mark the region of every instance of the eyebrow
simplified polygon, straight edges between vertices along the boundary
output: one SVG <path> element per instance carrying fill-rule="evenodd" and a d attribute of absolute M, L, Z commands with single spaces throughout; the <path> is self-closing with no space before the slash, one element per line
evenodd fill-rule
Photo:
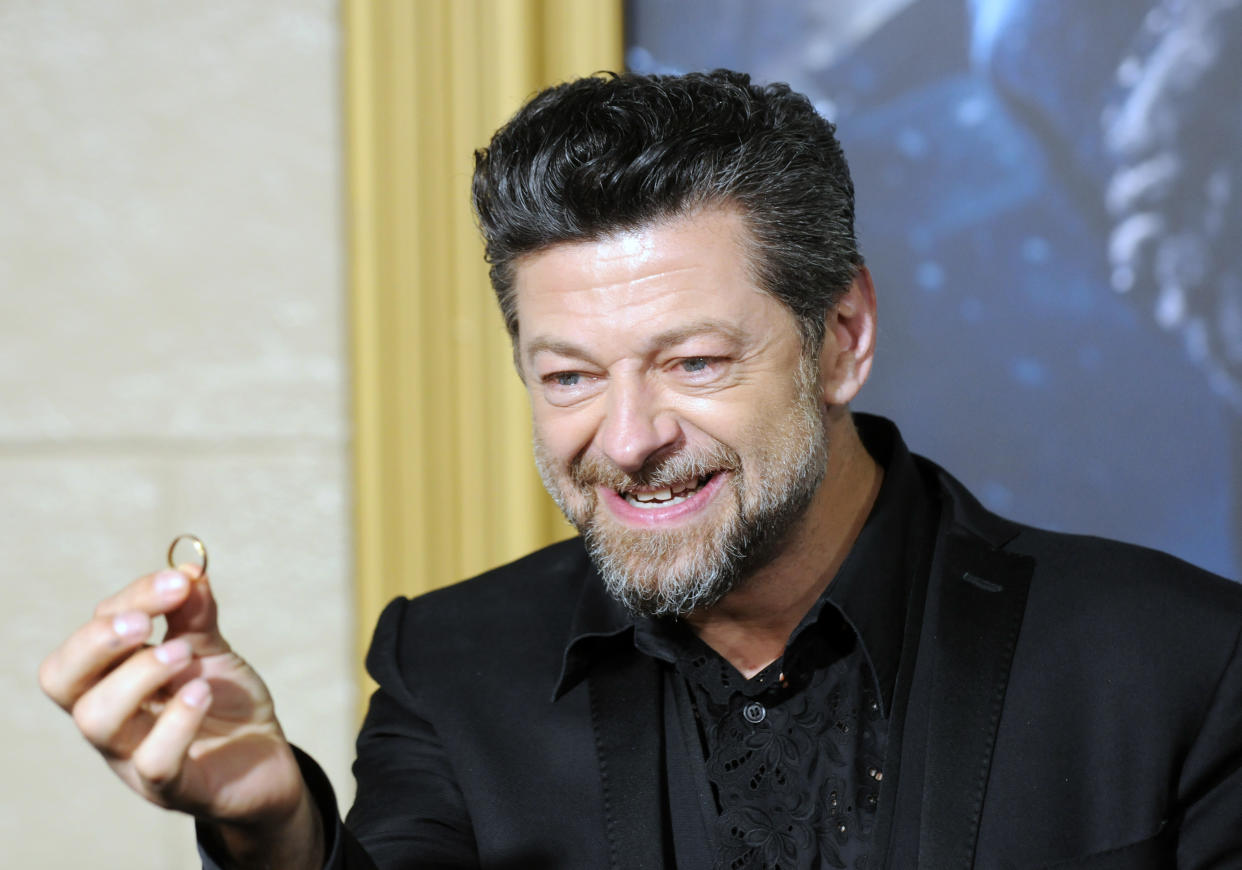
<path fill-rule="evenodd" d="M 723 321 L 708 318 L 658 333 L 650 342 L 651 350 L 665 349 L 701 335 L 714 333 L 720 334 L 737 345 L 743 344 L 744 333 L 734 325 Z M 590 359 L 590 353 L 584 348 L 569 341 L 540 336 L 532 339 L 526 350 L 527 357 L 532 359 L 537 355 L 545 352 L 572 358 Z"/>

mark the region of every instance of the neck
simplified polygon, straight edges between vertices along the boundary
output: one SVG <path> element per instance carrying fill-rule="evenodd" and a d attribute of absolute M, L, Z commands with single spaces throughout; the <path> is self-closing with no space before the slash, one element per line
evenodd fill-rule
<path fill-rule="evenodd" d="M 828 466 L 825 477 L 810 506 L 778 556 L 739 585 L 717 605 L 686 617 L 691 628 L 707 643 L 748 679 L 782 655 L 791 633 L 832 580 L 859 535 L 879 491 L 883 473 L 861 443 L 848 412 L 842 409 L 830 422 Z"/>

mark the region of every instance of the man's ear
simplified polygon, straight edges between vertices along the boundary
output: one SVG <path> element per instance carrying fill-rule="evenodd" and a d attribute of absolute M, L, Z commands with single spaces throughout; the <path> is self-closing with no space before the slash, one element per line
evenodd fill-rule
<path fill-rule="evenodd" d="M 820 376 L 821 396 L 828 406 L 841 406 L 847 404 L 855 397 L 868 377 L 872 363 L 875 344 L 877 311 L 874 286 L 868 268 L 862 266 L 840 299 L 827 315 L 824 341 L 820 356 Z"/>

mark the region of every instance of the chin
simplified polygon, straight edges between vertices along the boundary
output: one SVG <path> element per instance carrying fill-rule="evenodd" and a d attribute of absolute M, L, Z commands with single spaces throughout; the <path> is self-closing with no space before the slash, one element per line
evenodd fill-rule
<path fill-rule="evenodd" d="M 674 531 L 650 532 L 638 531 L 607 521 L 593 523 L 583 531 L 589 553 L 609 593 L 633 613 L 648 616 L 679 617 L 715 605 L 735 588 L 742 575 L 745 559 L 742 550 L 730 545 L 727 530 L 696 527 Z"/>
<path fill-rule="evenodd" d="M 699 577 L 672 583 L 662 580 L 653 585 L 640 585 L 631 575 L 613 573 L 600 564 L 599 570 L 608 592 L 631 613 L 637 616 L 672 618 L 684 618 L 692 613 L 710 608 L 731 592 L 735 584 L 732 578 Z"/>

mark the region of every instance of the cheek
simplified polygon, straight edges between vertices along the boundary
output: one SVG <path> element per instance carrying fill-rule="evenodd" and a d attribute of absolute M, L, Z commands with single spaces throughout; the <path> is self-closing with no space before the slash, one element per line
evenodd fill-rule
<path fill-rule="evenodd" d="M 537 450 L 542 454 L 543 462 L 549 463 L 559 472 L 563 472 L 572 460 L 589 446 L 593 430 L 585 416 L 546 406 L 541 409 L 535 409 L 532 414 L 532 431 Z"/>
<path fill-rule="evenodd" d="M 744 452 L 747 446 L 766 432 L 780 425 L 788 416 L 790 410 L 779 401 L 775 391 L 748 391 L 744 395 L 736 394 L 727 398 L 719 397 L 700 399 L 684 404 L 682 412 L 683 427 L 689 444 L 706 441 L 718 442 L 738 452 Z"/>

